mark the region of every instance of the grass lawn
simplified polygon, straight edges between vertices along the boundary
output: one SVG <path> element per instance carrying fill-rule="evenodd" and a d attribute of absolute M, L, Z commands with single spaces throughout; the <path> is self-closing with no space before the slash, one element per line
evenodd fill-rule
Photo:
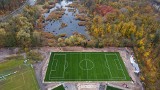
<path fill-rule="evenodd" d="M 32 69 L 30 65 L 25 65 L 23 64 L 23 60 L 9 60 L 7 61 L 6 61 L 2 63 L 0 63 L 0 77 L 6 75 L 10 74 L 12 75 L 10 75 L 5 77 L 5 80 L 4 78 L 0 78 L 0 90 L 39 90 L 39 87 L 37 82 L 36 79 L 34 72 L 34 71 L 33 67 Z M 11 73 L 13 73 L 16 72 L 15 74 L 11 74 Z"/>
<path fill-rule="evenodd" d="M 49 62 L 48 67 L 45 78 L 45 82 L 58 81 L 129 81 L 131 80 L 125 67 L 121 57 L 120 58 L 120 54 L 117 52 L 52 52 L 50 57 L 50 61 Z"/>
<path fill-rule="evenodd" d="M 64 85 L 61 85 L 57 87 L 51 90 L 65 90 L 63 86 Z"/>
<path fill-rule="evenodd" d="M 8 60 L 8 61 L 0 63 L 0 72 L 6 72 L 7 70 L 11 70 L 11 69 L 23 64 L 23 60 Z"/>

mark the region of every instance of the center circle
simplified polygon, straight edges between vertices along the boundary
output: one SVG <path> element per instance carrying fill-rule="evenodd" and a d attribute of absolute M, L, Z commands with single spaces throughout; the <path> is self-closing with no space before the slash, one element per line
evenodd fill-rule
<path fill-rule="evenodd" d="M 80 61 L 79 66 L 82 70 L 92 70 L 90 69 L 94 68 L 94 64 L 91 60 L 87 59 L 83 59 L 85 60 Z"/>

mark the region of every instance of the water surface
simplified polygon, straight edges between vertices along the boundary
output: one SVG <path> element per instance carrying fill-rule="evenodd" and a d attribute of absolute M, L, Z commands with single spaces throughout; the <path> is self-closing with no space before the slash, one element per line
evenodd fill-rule
<path fill-rule="evenodd" d="M 87 37 L 85 38 L 89 38 L 89 36 L 87 32 L 85 30 L 85 26 L 79 26 L 78 24 L 79 20 L 76 20 L 74 16 L 75 15 L 80 13 L 78 12 L 77 8 L 75 13 L 73 12 L 68 12 L 68 9 L 72 9 L 69 7 L 65 7 L 73 2 L 71 1 L 73 0 L 67 1 L 69 0 L 61 0 L 63 1 L 59 1 L 59 3 L 56 3 L 55 7 L 51 8 L 49 12 L 49 13 L 45 13 L 44 16 L 46 19 L 50 13 L 55 10 L 58 8 L 62 8 L 61 7 L 65 9 L 66 9 L 65 12 L 65 13 L 59 20 L 53 21 L 55 20 L 49 21 L 46 22 L 48 23 L 45 27 L 45 31 L 48 32 L 52 33 L 57 36 L 57 35 L 64 34 L 64 32 L 67 36 L 68 37 L 72 35 L 73 35 L 74 32 L 78 32 L 78 33 L 83 35 Z M 61 28 L 61 23 L 65 23 L 69 26 L 62 28 Z"/>

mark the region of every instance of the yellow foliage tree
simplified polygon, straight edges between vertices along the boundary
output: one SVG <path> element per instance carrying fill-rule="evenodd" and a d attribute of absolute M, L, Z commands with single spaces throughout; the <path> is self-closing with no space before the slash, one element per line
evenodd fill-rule
<path fill-rule="evenodd" d="M 111 26 L 108 22 L 106 26 L 107 28 L 106 29 L 107 33 L 111 33 Z"/>

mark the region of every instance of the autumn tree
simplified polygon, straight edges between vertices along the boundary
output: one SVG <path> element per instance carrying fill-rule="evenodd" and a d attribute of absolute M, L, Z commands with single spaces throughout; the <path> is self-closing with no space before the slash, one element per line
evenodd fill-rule
<path fill-rule="evenodd" d="M 27 0 L 0 0 L 0 16 L 2 13 L 2 15 L 10 11 L 12 11 L 16 9 L 22 5 L 23 5 L 23 3 Z"/>
<path fill-rule="evenodd" d="M 41 39 L 42 41 L 41 36 L 41 32 L 38 32 L 36 29 L 33 33 L 32 38 L 32 45 L 35 46 L 40 46 L 41 44 Z"/>
<path fill-rule="evenodd" d="M 3 47 L 5 43 L 6 33 L 6 31 L 2 28 L 0 28 L 0 47 Z"/>
<path fill-rule="evenodd" d="M 30 22 L 31 24 L 32 22 L 35 26 L 36 23 L 36 20 L 40 17 L 40 13 L 38 9 L 36 8 L 38 7 L 32 6 L 28 6 L 30 5 L 26 6 L 23 10 L 23 16 L 27 18 Z"/>
<path fill-rule="evenodd" d="M 31 42 L 31 38 L 30 33 L 26 32 L 27 31 L 20 29 L 22 30 L 18 31 L 17 35 L 17 39 L 19 44 L 22 48 L 28 48 L 30 46 Z"/>

